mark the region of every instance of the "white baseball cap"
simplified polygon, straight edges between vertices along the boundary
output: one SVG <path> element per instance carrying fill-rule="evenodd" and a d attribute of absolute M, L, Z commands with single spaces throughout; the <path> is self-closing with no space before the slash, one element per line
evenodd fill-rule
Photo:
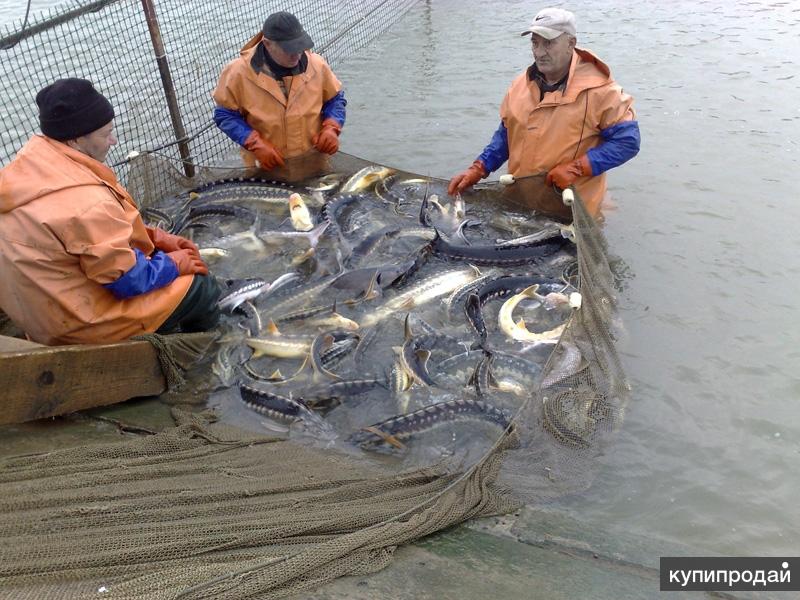
<path fill-rule="evenodd" d="M 573 13 L 567 10 L 558 8 L 544 8 L 534 18 L 529 28 L 519 35 L 537 34 L 549 41 L 565 33 L 570 35 L 576 38 L 576 30 L 575 17 Z"/>

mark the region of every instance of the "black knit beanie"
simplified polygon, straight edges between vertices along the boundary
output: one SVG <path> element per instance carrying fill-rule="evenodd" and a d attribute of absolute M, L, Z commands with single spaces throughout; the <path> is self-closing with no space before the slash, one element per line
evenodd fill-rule
<path fill-rule="evenodd" d="M 95 89 L 90 81 L 77 78 L 67 78 L 58 80 L 39 91 L 36 97 L 36 102 L 39 108 L 40 126 L 43 134 L 58 141 L 71 140 L 88 134 L 108 124 L 114 117 L 114 110 L 109 101 Z"/>

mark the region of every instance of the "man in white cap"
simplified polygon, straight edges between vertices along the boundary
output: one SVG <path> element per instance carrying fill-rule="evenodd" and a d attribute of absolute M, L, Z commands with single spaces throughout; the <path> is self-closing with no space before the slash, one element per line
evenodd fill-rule
<path fill-rule="evenodd" d="M 574 185 L 590 213 L 597 216 L 607 188 L 604 173 L 634 157 L 639 152 L 640 138 L 638 125 L 632 105 L 633 101 L 612 78 L 609 68 L 589 51 L 576 47 L 576 27 L 574 14 L 558 7 L 540 10 L 522 36 L 531 35 L 534 63 L 513 81 L 500 108 L 501 122 L 491 141 L 469 168 L 451 179 L 448 190 L 451 195 L 463 192 L 508 161 L 508 171 L 517 178 L 546 173 L 546 183 L 563 189 Z"/>

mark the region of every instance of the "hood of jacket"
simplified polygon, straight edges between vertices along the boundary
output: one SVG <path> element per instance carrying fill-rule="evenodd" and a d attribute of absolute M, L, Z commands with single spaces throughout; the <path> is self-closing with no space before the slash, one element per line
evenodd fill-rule
<path fill-rule="evenodd" d="M 65 144 L 42 135 L 35 135 L 20 150 L 10 164 L 0 170 L 0 213 L 7 213 L 36 199 L 56 191 L 83 186 L 106 185 L 113 187 L 118 185 L 116 177 L 108 166 Z"/>
<path fill-rule="evenodd" d="M 609 66 L 588 50 L 575 47 L 570 66 L 566 89 L 563 96 L 568 100 L 574 100 L 584 90 L 599 87 L 613 82 Z"/>

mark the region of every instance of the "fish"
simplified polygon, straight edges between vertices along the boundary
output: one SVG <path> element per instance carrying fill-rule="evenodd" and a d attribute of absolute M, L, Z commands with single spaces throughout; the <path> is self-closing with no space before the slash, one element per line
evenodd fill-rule
<path fill-rule="evenodd" d="M 287 309 L 295 307 L 303 307 L 312 299 L 317 297 L 323 290 L 327 289 L 330 285 L 340 274 L 329 275 L 311 283 L 293 288 L 288 292 L 275 295 L 271 299 L 272 303 L 264 312 L 270 315 L 281 316 L 285 316 Z"/>
<path fill-rule="evenodd" d="M 362 326 L 373 325 L 389 315 L 400 310 L 407 310 L 421 305 L 450 292 L 454 289 L 478 277 L 480 273 L 473 267 L 454 270 L 449 270 L 441 272 L 434 276 L 424 280 L 388 301 L 380 308 L 366 315 L 361 322 Z"/>
<path fill-rule="evenodd" d="M 289 195 L 288 203 L 292 225 L 298 231 L 309 231 L 314 228 L 313 221 L 306 205 L 301 196 L 296 193 Z"/>
<path fill-rule="evenodd" d="M 169 214 L 162 210 L 154 207 L 145 207 L 140 210 L 140 215 L 145 224 L 152 227 L 157 227 L 169 232 L 171 231 L 174 224 L 173 218 Z"/>
<path fill-rule="evenodd" d="M 479 399 L 485 399 L 488 394 L 490 387 L 497 387 L 497 381 L 495 380 L 491 370 L 491 366 L 494 358 L 492 352 L 484 352 L 484 357 L 477 365 L 468 383 L 474 386 Z"/>
<path fill-rule="evenodd" d="M 362 378 L 360 379 L 342 379 L 335 381 L 328 381 L 312 386 L 304 391 L 304 398 L 310 406 L 316 408 L 322 405 L 329 405 L 331 401 L 339 401 L 342 399 L 367 393 L 377 388 L 387 388 L 387 383 L 385 378 Z"/>
<path fill-rule="evenodd" d="M 331 284 L 333 288 L 340 289 L 358 291 L 363 291 L 367 289 L 370 284 L 378 286 L 383 289 L 391 286 L 414 266 L 414 261 L 410 260 L 401 263 L 384 265 L 357 269 L 343 273 Z"/>
<path fill-rule="evenodd" d="M 299 278 L 296 273 L 287 273 L 280 276 L 270 283 L 260 278 L 248 278 L 228 281 L 228 288 L 218 301 L 218 307 L 222 310 L 228 310 L 231 312 L 244 302 L 254 299 L 263 294 L 273 292 Z"/>
<path fill-rule="evenodd" d="M 437 235 L 433 241 L 433 251 L 438 255 L 454 260 L 462 260 L 477 265 L 502 265 L 507 266 L 526 265 L 534 262 L 538 259 L 549 256 L 557 252 L 565 245 L 566 241 L 562 238 L 553 238 L 538 242 L 522 245 L 507 246 L 493 245 L 481 245 L 459 246 L 450 243 L 437 231 Z"/>
<path fill-rule="evenodd" d="M 588 364 L 583 358 L 581 351 L 575 343 L 563 340 L 556 346 L 551 354 L 545 369 L 545 376 L 542 380 L 540 386 L 543 390 L 554 386 L 583 370 Z"/>
<path fill-rule="evenodd" d="M 511 239 L 497 239 L 496 244 L 500 246 L 510 246 L 525 245 L 538 242 L 543 241 L 561 236 L 570 239 L 565 233 L 567 226 L 555 223 L 544 227 L 540 230 L 531 234 Z"/>
<path fill-rule="evenodd" d="M 485 347 L 488 335 L 485 321 L 483 317 L 480 297 L 474 293 L 470 293 L 467 298 L 464 305 L 464 310 L 467 320 L 474 332 L 478 335 L 480 347 Z"/>
<path fill-rule="evenodd" d="M 428 372 L 427 367 L 427 362 L 431 354 L 430 350 L 421 347 L 419 340 L 414 338 L 409 322 L 409 316 L 407 313 L 404 324 L 404 342 L 399 353 L 401 366 L 412 380 L 414 382 L 424 386 L 435 386 L 436 384 Z"/>
<path fill-rule="evenodd" d="M 217 303 L 220 310 L 234 311 L 240 304 L 246 301 L 254 299 L 264 291 L 269 288 L 270 283 L 260 278 L 245 278 L 247 279 L 230 280 L 228 290 L 224 292 Z"/>
<path fill-rule="evenodd" d="M 538 293 L 539 285 L 533 284 L 511 297 L 503 303 L 498 314 L 498 324 L 501 330 L 509 337 L 516 340 L 517 330 L 518 328 L 513 319 L 513 311 L 520 302 L 526 299 L 534 299 L 541 302 L 545 299 Z"/>
<path fill-rule="evenodd" d="M 226 179 L 210 182 L 189 192 L 183 207 L 217 203 L 227 204 L 248 203 L 277 208 L 285 205 L 290 195 L 297 191 L 278 182 L 254 178 L 249 179 Z M 314 196 L 304 198 L 308 201 L 315 203 Z"/>
<path fill-rule="evenodd" d="M 247 320 L 252 323 L 249 327 L 243 327 L 240 323 L 239 326 L 246 330 L 250 336 L 257 336 L 262 328 L 262 324 L 260 316 L 255 306 L 248 300 L 238 306 L 236 309 L 244 313 Z"/>
<path fill-rule="evenodd" d="M 383 443 L 391 443 L 388 438 L 403 445 L 405 440 L 448 423 L 467 420 L 474 420 L 491 423 L 504 430 L 510 429 L 512 423 L 503 411 L 482 401 L 463 398 L 436 403 L 413 412 L 396 416 L 363 428 L 347 437 L 349 442 L 366 450 L 379 449 Z"/>
<path fill-rule="evenodd" d="M 389 377 L 390 387 L 391 391 L 397 394 L 408 391 L 412 386 L 414 382 L 407 369 L 403 365 L 399 358 L 393 365 Z"/>
<path fill-rule="evenodd" d="M 562 444 L 584 450 L 591 447 L 591 438 L 596 430 L 597 418 L 602 415 L 603 397 L 599 396 L 590 389 L 579 391 L 569 388 L 556 393 L 544 395 L 542 399 L 542 426 L 549 432 Z"/>
<path fill-rule="evenodd" d="M 342 175 L 337 173 L 333 173 L 320 177 L 316 185 L 306 187 L 307 190 L 314 192 L 326 192 L 331 191 L 337 188 L 343 179 Z"/>
<path fill-rule="evenodd" d="M 444 308 L 449 320 L 454 320 L 457 312 L 463 310 L 464 303 L 467 297 L 493 278 L 497 276 L 494 271 L 490 271 L 460 286 L 453 291 L 444 302 Z"/>
<path fill-rule="evenodd" d="M 341 187 L 340 192 L 344 194 L 365 191 L 383 179 L 397 173 L 394 169 L 378 165 L 370 165 L 359 170 L 346 181 Z"/>
<path fill-rule="evenodd" d="M 256 236 L 263 242 L 274 241 L 280 241 L 292 239 L 302 239 L 307 241 L 311 249 L 316 248 L 322 236 L 327 229 L 329 225 L 328 221 L 323 221 L 311 230 L 303 231 L 282 231 L 274 230 L 260 231 Z"/>
<path fill-rule="evenodd" d="M 477 227 L 481 225 L 482 221 L 470 219 L 463 219 L 457 226 L 453 236 L 466 245 L 472 245 L 470 241 L 466 237 L 464 230 L 470 227 Z"/>
<path fill-rule="evenodd" d="M 234 205 L 216 205 L 210 205 L 197 207 L 193 207 L 173 225 L 170 231 L 174 234 L 179 234 L 186 229 L 193 226 L 202 225 L 201 220 L 208 218 L 231 217 L 247 221 L 252 224 L 255 220 L 256 216 L 255 212 L 247 208 Z"/>
<path fill-rule="evenodd" d="M 327 368 L 335 365 L 352 352 L 360 341 L 359 336 L 354 336 L 341 341 L 335 342 L 328 348 L 322 351 L 320 355 L 320 363 Z"/>
<path fill-rule="evenodd" d="M 566 324 L 565 322 L 552 329 L 538 333 L 529 331 L 522 319 L 515 323 L 513 319 L 513 309 L 524 299 L 535 299 L 544 304 L 546 298 L 538 294 L 539 284 L 534 284 L 508 299 L 501 308 L 498 315 L 498 323 L 502 331 L 509 337 L 515 340 L 531 343 L 555 343 L 564 331 Z M 566 302 L 569 303 L 569 297 Z"/>
<path fill-rule="evenodd" d="M 230 251 L 222 248 L 210 247 L 200 248 L 199 251 L 200 256 L 205 260 L 213 258 L 220 258 L 230 256 Z"/>
<path fill-rule="evenodd" d="M 320 334 L 315 337 L 310 346 L 309 351 L 310 362 L 316 379 L 320 375 L 328 377 L 332 379 L 341 379 L 338 375 L 328 370 L 322 362 L 322 352 L 332 347 L 335 342 L 340 342 L 352 338 L 358 338 L 357 334 L 353 334 L 351 330 L 332 330 Z"/>
<path fill-rule="evenodd" d="M 308 324 L 317 328 L 340 329 L 351 331 L 359 330 L 359 323 L 344 316 L 337 312 L 337 303 L 334 301 L 330 314 L 326 316 L 309 319 Z"/>
<path fill-rule="evenodd" d="M 313 340 L 307 336 L 283 336 L 278 329 L 274 322 L 270 320 L 267 326 L 267 337 L 247 337 L 244 342 L 254 350 L 254 352 L 251 358 L 257 358 L 265 355 L 282 358 L 304 358 L 308 353 Z"/>
<path fill-rule="evenodd" d="M 274 420 L 290 425 L 301 422 L 307 426 L 329 433 L 331 432 L 331 427 L 309 408 L 303 400 L 279 395 L 271 389 L 264 387 L 256 387 L 243 383 L 239 383 L 240 398 L 247 407 Z"/>

